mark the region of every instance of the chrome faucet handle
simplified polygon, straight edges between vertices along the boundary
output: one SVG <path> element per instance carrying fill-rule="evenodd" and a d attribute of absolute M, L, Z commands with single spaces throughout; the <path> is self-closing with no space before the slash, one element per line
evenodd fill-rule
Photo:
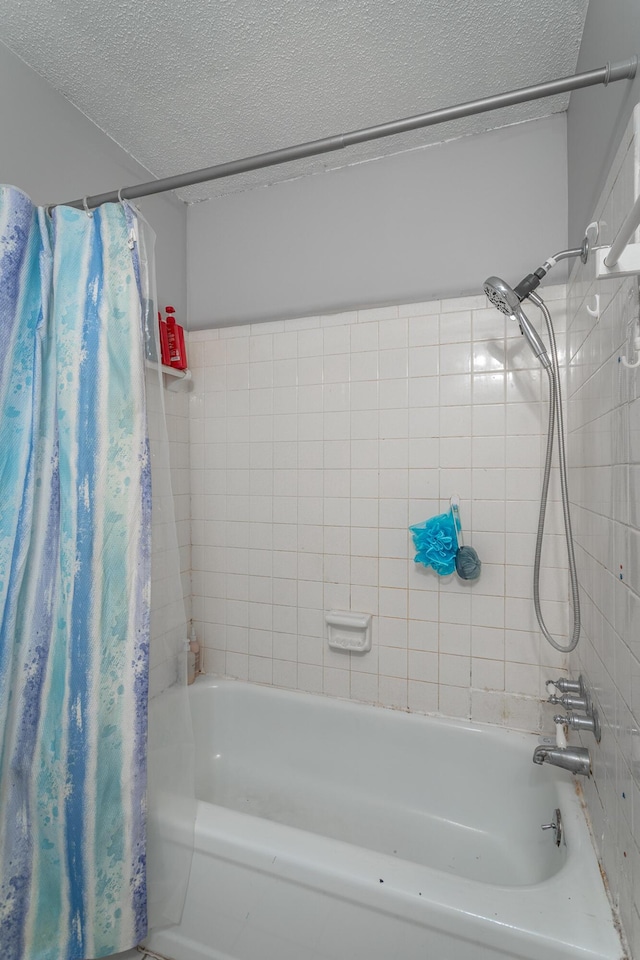
<path fill-rule="evenodd" d="M 592 705 L 588 693 L 581 697 L 570 694 L 563 694 L 562 696 L 550 695 L 547 702 L 556 705 L 561 705 L 569 709 L 573 709 L 584 712 L 589 717 L 592 711 Z"/>
<path fill-rule="evenodd" d="M 564 696 L 565 706 L 573 710 L 582 711 L 588 716 L 592 716 L 592 705 L 591 698 L 587 690 L 585 690 L 582 696 L 575 696 L 571 694 L 565 694 Z"/>
<path fill-rule="evenodd" d="M 552 685 L 563 693 L 568 693 L 580 696 L 584 696 L 585 690 L 586 689 L 583 677 L 580 675 L 578 680 L 576 681 L 569 680 L 568 678 L 562 677 L 557 680 L 548 680 L 546 683 L 547 688 Z"/>
<path fill-rule="evenodd" d="M 593 708 L 591 716 L 582 716 L 569 711 L 566 716 L 558 715 L 554 716 L 554 723 L 558 724 L 567 725 L 572 729 L 577 730 L 584 730 L 593 733 L 598 744 L 601 739 L 601 729 L 597 710 Z"/>

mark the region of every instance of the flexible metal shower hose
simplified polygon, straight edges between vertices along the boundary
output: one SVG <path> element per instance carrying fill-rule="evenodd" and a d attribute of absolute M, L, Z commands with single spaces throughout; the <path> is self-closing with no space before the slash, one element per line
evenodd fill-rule
<path fill-rule="evenodd" d="M 547 641 L 559 652 L 568 653 L 574 650 L 579 640 L 581 625 L 579 592 L 570 513 L 560 375 L 555 334 L 550 314 L 543 300 L 535 293 L 529 293 L 529 299 L 543 311 L 549 337 L 551 366 L 545 368 L 549 378 L 549 413 L 547 443 L 536 542 L 533 578 L 534 606 L 539 626 Z M 540 603 L 540 568 L 548 493 L 556 427 L 560 484 L 573 612 L 573 629 L 568 645 L 562 645 L 555 640 L 545 624 Z"/>

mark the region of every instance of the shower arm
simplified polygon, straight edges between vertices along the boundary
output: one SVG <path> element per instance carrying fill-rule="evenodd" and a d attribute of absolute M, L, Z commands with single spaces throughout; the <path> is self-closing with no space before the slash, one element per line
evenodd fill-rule
<path fill-rule="evenodd" d="M 514 288 L 516 293 L 521 301 L 528 297 L 539 285 L 541 281 L 552 268 L 560 261 L 577 257 L 579 257 L 584 265 L 588 260 L 590 249 L 589 241 L 586 235 L 579 248 L 572 248 L 561 251 L 544 261 L 544 263 L 532 273 L 528 275 Z"/>

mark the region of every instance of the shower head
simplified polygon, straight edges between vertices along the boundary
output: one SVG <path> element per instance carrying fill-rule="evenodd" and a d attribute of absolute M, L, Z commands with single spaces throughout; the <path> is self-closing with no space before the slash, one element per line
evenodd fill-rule
<path fill-rule="evenodd" d="M 515 313 L 520 307 L 520 299 L 514 290 L 504 281 L 497 277 L 493 276 L 488 278 L 484 283 L 484 292 L 493 305 L 504 314 L 508 316 L 513 317 Z"/>
<path fill-rule="evenodd" d="M 493 276 L 487 279 L 484 284 L 484 292 L 493 305 L 504 314 L 517 321 L 521 331 L 529 343 L 535 355 L 545 367 L 551 367 L 551 362 L 545 346 L 535 329 L 522 310 L 518 293 L 500 278 Z"/>
<path fill-rule="evenodd" d="M 542 265 L 522 279 L 515 288 L 511 288 L 504 280 L 494 276 L 488 278 L 484 284 L 484 292 L 493 305 L 504 314 L 517 320 L 522 333 L 528 341 L 535 354 L 545 367 L 551 367 L 551 361 L 544 345 L 537 332 L 521 308 L 521 301 L 529 297 L 536 303 L 536 298 L 533 294 L 550 269 L 562 260 L 579 257 L 583 264 L 587 263 L 590 250 L 588 237 L 586 235 L 580 247 L 564 250 L 547 259 Z"/>

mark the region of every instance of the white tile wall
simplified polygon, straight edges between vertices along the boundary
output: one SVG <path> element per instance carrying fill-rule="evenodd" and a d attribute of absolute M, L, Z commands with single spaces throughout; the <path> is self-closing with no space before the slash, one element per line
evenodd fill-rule
<path fill-rule="evenodd" d="M 582 739 L 592 752 L 594 777 L 584 784 L 589 810 L 614 900 L 618 906 L 633 956 L 640 957 L 640 549 L 640 381 L 637 371 L 625 370 L 618 358 L 626 354 L 639 308 L 637 279 L 594 281 L 593 260 L 586 268 L 575 268 L 568 291 L 569 419 L 569 451 L 583 616 L 583 636 L 572 659 L 573 673 L 583 672 L 594 690 L 603 723 L 602 743 L 597 747 L 591 737 Z M 594 217 L 601 225 L 601 243 L 610 243 L 640 190 L 640 111 L 638 107 L 614 163 Z M 596 294 L 600 297 L 601 317 L 591 316 Z"/>
<path fill-rule="evenodd" d="M 180 643 L 187 635 L 186 623 L 190 616 L 191 591 L 189 420 L 189 402 L 187 393 L 175 393 L 160 387 L 157 371 L 149 369 L 147 373 L 147 399 L 152 471 L 153 506 L 152 517 L 152 563 L 150 649 L 150 695 L 155 696 L 176 680 L 177 659 Z"/>
<path fill-rule="evenodd" d="M 191 450 L 193 615 L 205 645 L 205 669 L 259 682 L 419 711 L 484 720 L 534 730 L 551 720 L 539 702 L 544 680 L 564 667 L 564 659 L 540 640 L 531 599 L 531 577 L 546 416 L 546 384 L 516 327 L 479 296 L 197 332 L 190 335 L 190 359 L 196 385 L 190 401 Z M 484 562 L 481 579 L 475 584 L 438 576 L 414 564 L 408 526 L 447 509 L 449 496 L 460 495 L 463 528 Z M 566 575 L 557 502 L 552 502 L 542 590 L 549 621 L 555 630 L 566 631 Z M 332 651 L 325 642 L 323 614 L 326 609 L 351 609 L 373 613 L 373 650 L 365 656 Z M 564 331 L 565 287 L 546 290 L 559 330 Z"/>

